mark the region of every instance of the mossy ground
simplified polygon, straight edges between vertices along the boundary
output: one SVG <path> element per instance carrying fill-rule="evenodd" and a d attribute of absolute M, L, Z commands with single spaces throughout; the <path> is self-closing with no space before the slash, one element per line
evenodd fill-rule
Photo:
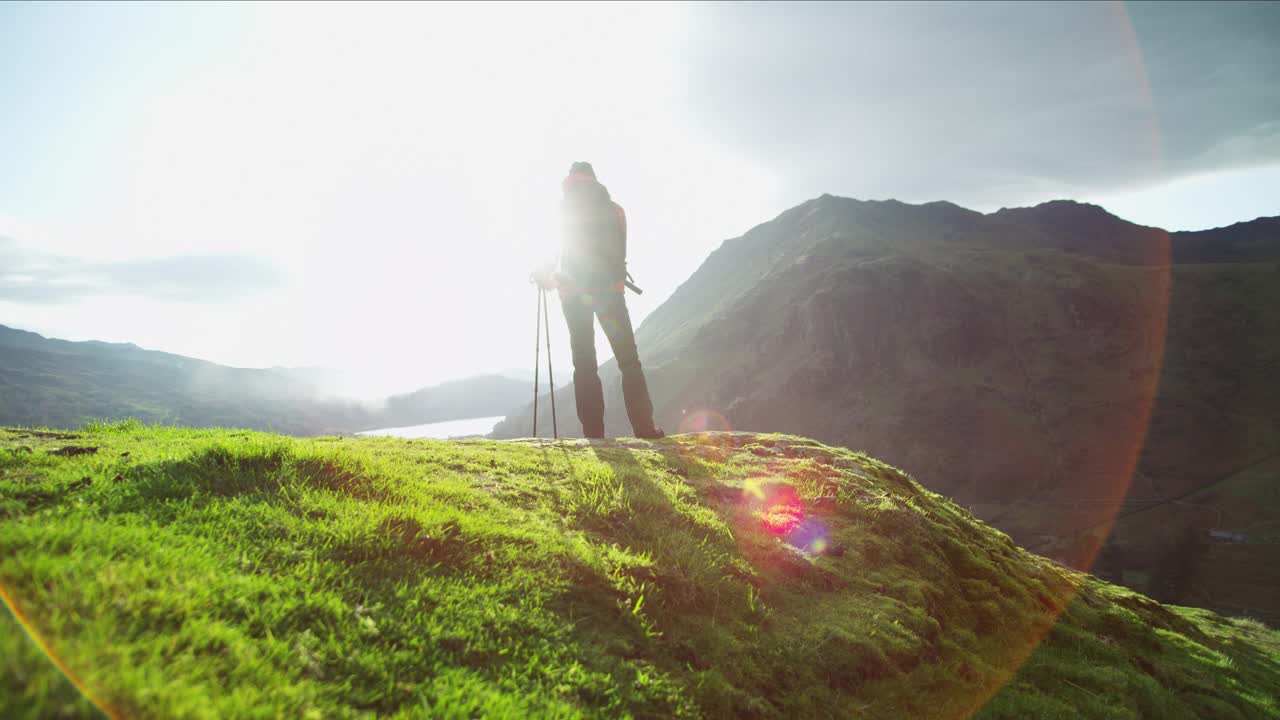
<path fill-rule="evenodd" d="M 13 608 L 100 706 L 125 717 L 934 717 L 1259 718 L 1280 716 L 1280 635 L 1258 624 L 1160 604 L 1038 558 L 901 472 L 864 455 L 792 437 L 738 433 L 683 435 L 661 441 L 519 442 L 323 438 L 303 440 L 250 432 L 166 429 L 123 422 L 69 433 L 0 428 L 0 582 Z M 0 717 L 82 717 L 98 713 L 7 615 L 0 632 Z"/>

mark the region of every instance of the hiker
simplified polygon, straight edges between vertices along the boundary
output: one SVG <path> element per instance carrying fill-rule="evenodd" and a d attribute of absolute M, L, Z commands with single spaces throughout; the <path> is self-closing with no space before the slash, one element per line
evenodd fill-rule
<path fill-rule="evenodd" d="M 654 425 L 652 404 L 642 369 L 624 296 L 627 281 L 626 260 L 626 221 L 623 209 L 611 199 L 607 189 L 597 181 L 593 167 L 588 162 L 574 162 L 562 184 L 562 230 L 559 271 L 541 270 L 534 273 L 534 280 L 544 289 L 557 289 L 570 335 L 577 412 L 585 438 L 604 438 L 604 401 L 595 348 L 594 325 L 597 316 L 609 342 L 622 375 L 623 395 L 628 416 L 635 437 L 653 439 L 664 437 L 663 431 Z"/>

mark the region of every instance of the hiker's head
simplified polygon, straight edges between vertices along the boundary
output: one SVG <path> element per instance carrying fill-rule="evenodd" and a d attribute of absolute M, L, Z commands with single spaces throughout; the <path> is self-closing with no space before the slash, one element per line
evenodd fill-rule
<path fill-rule="evenodd" d="M 574 186 L 585 181 L 595 182 L 596 178 L 594 170 L 590 163 L 582 161 L 572 163 L 568 174 L 562 182 L 562 191 L 567 192 Z"/>

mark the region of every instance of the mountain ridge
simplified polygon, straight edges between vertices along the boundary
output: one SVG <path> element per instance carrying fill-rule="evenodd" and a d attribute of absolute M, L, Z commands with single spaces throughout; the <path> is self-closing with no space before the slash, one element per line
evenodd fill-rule
<path fill-rule="evenodd" d="M 803 203 L 725 243 L 635 332 L 660 423 L 670 430 L 718 429 L 789 432 L 858 448 L 915 470 L 923 483 L 973 506 L 1023 543 L 1079 568 L 1105 558 L 1108 577 L 1129 576 L 1137 588 L 1169 599 L 1213 606 L 1213 592 L 1161 577 L 1162 558 L 1174 554 L 1182 529 L 1193 529 L 1204 545 L 1209 527 L 1188 515 L 1119 548 L 1106 531 L 1122 505 L 1177 496 L 1280 449 L 1280 391 L 1272 381 L 1280 349 L 1280 218 L 1258 218 L 1215 231 L 1174 233 L 1130 223 L 1094 205 L 1065 201 L 982 214 L 952 205 L 847 200 L 827 195 Z M 609 434 L 627 434 L 616 368 L 612 361 L 603 366 Z M 528 405 L 495 428 L 495 438 L 527 433 Z M 1280 512 L 1280 498 L 1254 490 L 1257 512 Z M 1237 506 L 1226 521 L 1249 524 L 1253 515 Z M 561 407 L 573 407 L 572 387 L 556 398 Z M 1280 603 L 1251 611 L 1280 614 Z"/>
<path fill-rule="evenodd" d="M 525 396 L 528 384 L 498 375 L 472 376 L 373 401 L 345 397 L 331 389 L 338 380 L 336 372 L 322 367 L 239 368 L 168 352 L 139 348 L 137 344 L 62 340 L 0 324 L 0 423 L 76 427 L 93 420 L 116 420 L 133 417 L 143 421 L 205 426 L 243 427 L 305 435 L 344 433 L 457 419 L 498 415 Z"/>

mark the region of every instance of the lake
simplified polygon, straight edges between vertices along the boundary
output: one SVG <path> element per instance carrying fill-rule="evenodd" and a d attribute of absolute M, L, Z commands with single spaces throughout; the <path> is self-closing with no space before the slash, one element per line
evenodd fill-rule
<path fill-rule="evenodd" d="M 504 415 L 454 420 L 410 426 L 371 430 L 356 433 L 360 436 L 388 436 L 404 438 L 423 438 L 444 439 L 472 435 L 485 435 L 492 431 L 495 424 L 504 419 Z"/>

